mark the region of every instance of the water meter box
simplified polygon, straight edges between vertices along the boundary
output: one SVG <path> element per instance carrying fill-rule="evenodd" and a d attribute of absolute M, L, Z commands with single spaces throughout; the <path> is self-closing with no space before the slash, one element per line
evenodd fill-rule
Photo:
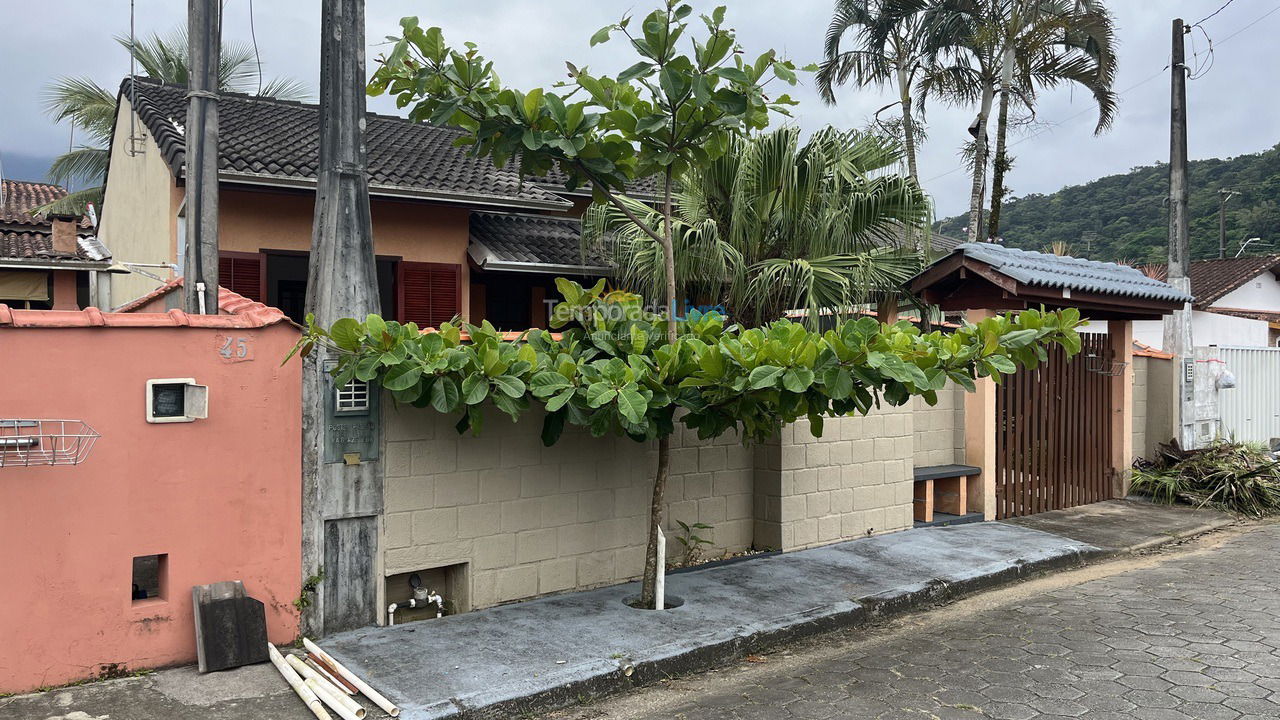
<path fill-rule="evenodd" d="M 335 387 L 333 377 L 328 371 L 334 366 L 332 362 L 326 364 L 325 380 L 326 386 L 325 421 L 326 425 L 324 455 L 324 463 L 344 463 L 349 454 L 358 454 L 360 461 L 378 459 L 380 447 L 379 436 L 380 400 L 380 390 L 376 384 L 354 380 L 341 388 Z"/>

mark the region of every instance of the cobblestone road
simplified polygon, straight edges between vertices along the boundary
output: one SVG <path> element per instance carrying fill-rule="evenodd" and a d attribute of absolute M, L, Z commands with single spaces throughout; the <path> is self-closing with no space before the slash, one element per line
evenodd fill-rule
<path fill-rule="evenodd" d="M 682 718 L 704 720 L 867 718 L 991 718 L 1017 720 L 1045 717 L 1131 718 L 1146 720 L 1280 718 L 1280 525 L 1265 525 L 1192 553 L 1130 561 L 1102 577 L 1033 594 L 1014 590 L 976 598 L 872 632 L 851 633 L 715 673 L 664 683 L 618 699 L 555 714 L 560 719 L 617 718 Z"/>

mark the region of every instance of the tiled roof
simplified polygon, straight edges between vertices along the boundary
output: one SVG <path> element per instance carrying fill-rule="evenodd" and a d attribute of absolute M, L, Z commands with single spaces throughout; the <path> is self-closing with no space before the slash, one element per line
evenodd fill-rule
<path fill-rule="evenodd" d="M 600 268 L 609 266 L 608 260 L 595 255 L 583 257 L 581 250 L 581 222 L 575 218 L 559 216 L 473 212 L 470 218 L 471 255 L 482 266 L 492 262 Z"/>
<path fill-rule="evenodd" d="M 489 159 L 475 157 L 453 143 L 461 134 L 453 130 L 397 117 L 369 113 L 367 117 L 366 138 L 370 190 L 372 194 L 420 196 L 433 199 L 514 207 L 567 208 L 570 203 L 509 171 L 495 168 Z M 223 91 L 219 100 L 219 171 L 248 180 L 285 184 L 289 181 L 315 182 L 319 150 L 319 106 Z M 185 157 L 186 88 L 139 78 L 136 84 L 138 116 L 154 137 L 174 175 L 181 173 Z M 130 97 L 130 80 L 122 81 L 121 96 Z"/>
<path fill-rule="evenodd" d="M 1133 356 L 1163 359 L 1172 359 L 1175 355 L 1163 352 L 1141 342 L 1135 340 L 1133 343 Z"/>
<path fill-rule="evenodd" d="M 1185 302 L 1192 299 L 1164 282 L 1150 277 L 1134 267 L 1067 256 L 1060 256 L 1008 247 L 994 243 L 962 243 L 954 251 L 987 264 L 997 271 L 1026 285 L 1118 296 L 1178 302 Z"/>
<path fill-rule="evenodd" d="M 32 213 L 36 208 L 66 196 L 68 192 L 60 186 L 44 183 L 5 179 L 0 181 L 0 192 L 4 196 L 0 207 L 0 259 L 36 260 L 45 262 L 58 260 L 101 261 L 110 258 L 109 251 L 92 236 L 92 228 L 87 218 L 80 218 L 78 232 L 78 251 L 75 256 L 54 253 L 52 239 L 52 221 L 47 217 Z"/>
<path fill-rule="evenodd" d="M 1191 291 L 1196 298 L 1195 307 L 1203 309 L 1211 306 L 1220 299 L 1262 273 L 1280 268 L 1280 254 L 1194 261 L 1189 265 L 1187 274 L 1191 281 Z M 1152 276 L 1164 280 L 1167 276 L 1167 264 L 1152 264 L 1144 267 L 1144 271 Z"/>
<path fill-rule="evenodd" d="M 165 327 L 234 328 L 260 328 L 283 322 L 292 324 L 288 317 L 279 310 L 251 300 L 221 287 L 219 291 L 219 309 L 223 314 L 213 315 L 189 314 L 177 308 L 164 312 L 136 312 L 124 308 L 116 312 L 105 312 L 95 307 L 77 311 L 31 310 L 14 309 L 0 303 L 0 327 L 54 328 L 106 327 L 152 328 Z M 183 278 L 178 278 L 125 307 L 136 308 L 181 286 Z"/>
<path fill-rule="evenodd" d="M 1248 319 L 1264 321 L 1270 323 L 1280 324 L 1280 311 L 1266 311 L 1245 309 L 1241 308 L 1219 307 L 1214 307 L 1210 309 L 1212 313 Z"/>

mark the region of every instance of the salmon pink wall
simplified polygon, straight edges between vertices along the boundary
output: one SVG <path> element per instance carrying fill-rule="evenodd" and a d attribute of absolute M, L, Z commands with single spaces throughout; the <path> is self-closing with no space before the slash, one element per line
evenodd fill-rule
<path fill-rule="evenodd" d="M 109 663 L 135 669 L 193 662 L 195 654 L 191 585 L 240 579 L 250 595 L 264 602 L 270 640 L 287 643 L 297 638 L 298 621 L 293 602 L 300 592 L 300 362 L 280 363 L 297 338 L 297 330 L 285 322 L 257 328 L 175 327 L 0 327 L 0 418 L 68 418 L 85 420 L 102 435 L 86 461 L 78 466 L 0 467 L 0 692 L 23 690 L 95 676 Z M 209 387 L 208 418 L 190 423 L 150 424 L 145 421 L 144 396 L 146 379 L 191 377 Z M 163 599 L 131 600 L 132 557 L 167 553 L 167 585 Z M 232 358 L 223 357 L 229 339 Z"/>

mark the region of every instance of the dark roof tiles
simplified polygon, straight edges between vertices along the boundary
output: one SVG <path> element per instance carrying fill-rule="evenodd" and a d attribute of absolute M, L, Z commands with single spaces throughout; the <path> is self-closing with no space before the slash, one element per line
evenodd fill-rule
<path fill-rule="evenodd" d="M 495 168 L 489 159 L 474 156 L 453 144 L 460 132 L 395 116 L 367 114 L 366 137 L 369 183 L 374 194 L 419 193 L 465 202 L 522 207 L 568 208 L 569 202 L 506 169 Z M 219 167 L 221 172 L 283 180 L 314 181 L 318 167 L 319 143 L 319 109 L 317 105 L 225 92 L 219 98 Z M 181 172 L 185 159 L 186 88 L 140 79 L 136 83 L 136 107 L 139 118 L 154 137 L 173 173 Z M 119 91 L 124 98 L 134 95 L 127 78 Z"/>
<path fill-rule="evenodd" d="M 484 258 L 504 262 L 580 267 L 607 267 L 609 263 L 603 257 L 593 256 L 583 257 L 581 250 L 581 224 L 578 219 L 560 216 L 473 212 L 470 218 L 470 234 L 473 244 L 479 244 L 487 254 Z"/>

